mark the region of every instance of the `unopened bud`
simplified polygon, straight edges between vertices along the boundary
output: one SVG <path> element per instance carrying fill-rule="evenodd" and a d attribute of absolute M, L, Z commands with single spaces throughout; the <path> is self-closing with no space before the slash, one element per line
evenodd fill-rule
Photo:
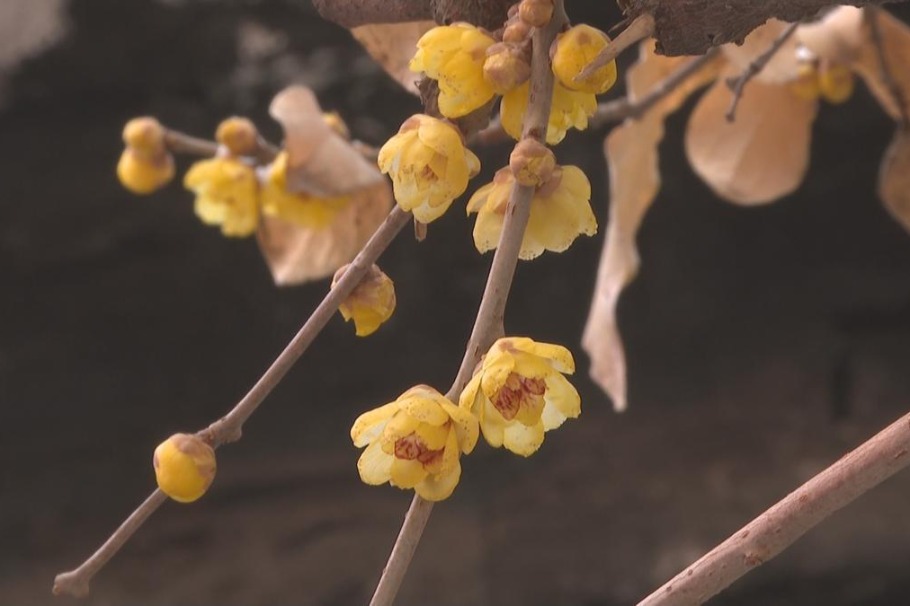
<path fill-rule="evenodd" d="M 256 152 L 258 145 L 258 132 L 254 124 L 246 118 L 240 117 L 231 117 L 221 122 L 217 129 L 215 137 L 218 142 L 226 148 L 234 156 L 252 155 Z"/>
<path fill-rule="evenodd" d="M 550 181 L 556 166 L 555 156 L 550 149 L 535 139 L 524 139 L 517 143 L 510 156 L 509 166 L 516 181 L 521 185 L 539 187 Z"/>
<path fill-rule="evenodd" d="M 148 153 L 156 153 L 164 150 L 164 141 L 165 131 L 161 124 L 154 117 L 141 117 L 130 120 L 125 126 L 123 132 L 123 139 L 126 146 Z"/>
<path fill-rule="evenodd" d="M 529 79 L 530 75 L 530 66 L 523 52 L 513 45 L 498 42 L 487 49 L 487 57 L 483 66 L 484 79 L 489 83 L 497 94 L 504 95 Z"/>
<path fill-rule="evenodd" d="M 834 104 L 839 104 L 848 100 L 852 95 L 855 85 L 855 79 L 851 70 L 845 64 L 832 64 L 828 65 L 823 65 L 819 72 L 819 87 L 822 97 L 828 102 Z"/>
<path fill-rule="evenodd" d="M 517 44 L 525 41 L 529 36 L 532 28 L 525 22 L 519 20 L 508 24 L 504 29 L 502 37 L 503 42 Z"/>
<path fill-rule="evenodd" d="M 370 268 L 361 281 L 339 306 L 339 310 L 346 322 L 353 319 L 355 326 L 355 335 L 363 337 L 370 335 L 392 316 L 396 305 L 396 298 L 393 281 L 374 264 Z M 332 288 L 334 288 L 347 270 L 349 266 L 345 265 L 337 271 L 333 279 Z"/>
<path fill-rule="evenodd" d="M 155 449 L 153 463 L 159 488 L 173 500 L 185 503 L 197 500 L 204 494 L 213 481 L 216 470 L 216 463 L 214 451 L 211 446 L 197 436 L 189 434 L 177 433 L 168 438 Z"/>
<path fill-rule="evenodd" d="M 544 27 L 551 19 L 554 9 L 553 0 L 522 0 L 519 6 L 519 17 L 521 21 L 533 27 Z"/>

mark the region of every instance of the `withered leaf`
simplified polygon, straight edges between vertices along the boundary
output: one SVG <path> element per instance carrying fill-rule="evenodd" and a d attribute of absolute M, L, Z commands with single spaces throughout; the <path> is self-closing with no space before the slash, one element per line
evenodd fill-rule
<path fill-rule="evenodd" d="M 352 28 L 351 32 L 354 37 L 393 79 L 400 83 L 409 93 L 420 96 L 416 85 L 419 75 L 409 70 L 408 65 L 417 50 L 416 45 L 418 40 L 430 29 L 437 24 L 430 20 L 399 23 L 371 24 Z"/>
<path fill-rule="evenodd" d="M 294 285 L 331 276 L 338 268 L 352 260 L 387 216 L 392 206 L 391 187 L 384 181 L 355 193 L 349 204 L 338 212 L 329 226 L 320 228 L 307 228 L 272 217 L 263 217 L 257 235 L 258 244 L 277 285 Z"/>
<path fill-rule="evenodd" d="M 878 181 L 878 193 L 888 211 L 906 230 L 910 232 L 910 133 L 906 130 L 899 128 L 886 151 L 881 164 Z"/>
<path fill-rule="evenodd" d="M 798 98 L 786 85 L 767 83 L 755 78 L 746 84 L 738 106 L 735 122 L 728 122 L 725 116 L 732 94 L 725 82 L 726 77 L 738 75 L 738 71 L 727 70 L 698 103 L 689 120 L 685 138 L 685 149 L 693 169 L 721 198 L 742 205 L 758 205 L 772 202 L 796 189 L 802 181 L 808 167 L 812 124 L 817 110 L 817 102 Z"/>
<path fill-rule="evenodd" d="M 748 69 L 749 65 L 768 50 L 789 26 L 786 22 L 775 19 L 771 19 L 763 25 L 752 31 L 745 39 L 742 45 L 732 44 L 721 45 L 721 51 L 734 70 L 740 73 Z M 794 36 L 790 36 L 757 74 L 753 78 L 761 81 L 779 83 L 792 80 L 798 73 L 797 49 L 798 44 Z"/>
<path fill-rule="evenodd" d="M 313 92 L 308 88 L 301 86 L 290 86 L 275 96 L 270 107 L 270 115 L 282 125 L 285 134 L 284 147 L 288 155 L 287 168 L 287 187 L 289 191 L 321 197 L 334 197 L 351 194 L 383 182 L 384 178 L 373 163 L 369 162 L 350 144 L 325 123 L 321 109 Z"/>
<path fill-rule="evenodd" d="M 628 120 L 609 134 L 604 145 L 610 176 L 610 201 L 609 220 L 592 303 L 583 336 L 582 345 L 591 358 L 590 376 L 612 399 L 615 410 L 621 411 L 627 408 L 627 370 L 624 350 L 616 319 L 616 308 L 621 291 L 634 277 L 640 265 L 635 238 L 645 214 L 659 190 L 658 145 L 664 134 L 664 117 L 678 108 L 692 92 L 717 76 L 717 62 L 704 67 L 656 104 L 638 120 Z M 639 61 L 628 71 L 627 80 L 630 100 L 642 98 L 654 86 L 690 59 L 685 57 L 672 58 L 654 55 L 652 40 L 641 44 Z"/>
<path fill-rule="evenodd" d="M 884 10 L 878 10 L 876 16 L 881 36 L 883 52 L 890 76 L 894 84 L 902 93 L 906 114 L 910 114 L 910 58 L 910 27 Z M 871 27 L 867 19 L 863 24 L 863 32 L 867 42 L 862 45 L 854 69 L 863 79 L 884 110 L 895 120 L 901 119 L 902 115 L 892 89 L 882 69 L 880 58 L 872 38 Z"/>

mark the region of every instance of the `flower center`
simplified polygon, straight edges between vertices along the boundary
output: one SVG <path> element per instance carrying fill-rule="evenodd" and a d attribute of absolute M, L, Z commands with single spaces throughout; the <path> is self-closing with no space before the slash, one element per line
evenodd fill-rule
<path fill-rule="evenodd" d="M 546 391 L 546 385 L 543 378 L 526 378 L 513 372 L 508 375 L 503 386 L 492 402 L 494 406 L 502 415 L 504 419 L 511 420 L 516 417 L 522 407 L 529 409 L 543 409 L 543 397 Z"/>
<path fill-rule="evenodd" d="M 443 450 L 430 450 L 424 443 L 414 432 L 406 436 L 395 441 L 394 457 L 405 460 L 418 460 L 421 464 L 426 465 L 431 463 L 443 455 Z"/>

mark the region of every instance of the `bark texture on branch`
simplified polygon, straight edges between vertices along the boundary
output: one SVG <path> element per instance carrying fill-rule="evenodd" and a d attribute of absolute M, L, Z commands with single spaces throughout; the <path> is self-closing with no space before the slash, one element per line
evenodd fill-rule
<path fill-rule="evenodd" d="M 508 8 L 515 0 L 312 0 L 315 8 L 326 19 L 348 28 L 374 23 L 393 23 L 422 20 L 434 20 L 442 25 L 460 21 L 466 21 L 491 30 L 501 28 L 506 18 Z"/>
<path fill-rule="evenodd" d="M 709 48 L 727 43 L 741 43 L 750 32 L 772 17 L 791 22 L 812 18 L 823 8 L 836 4 L 848 4 L 858 6 L 871 5 L 900 0 L 855 0 L 848 2 L 832 2 L 828 0 L 626 0 L 628 16 L 635 17 L 644 13 L 651 13 L 655 20 L 656 49 L 658 53 L 672 56 L 704 54 Z"/>

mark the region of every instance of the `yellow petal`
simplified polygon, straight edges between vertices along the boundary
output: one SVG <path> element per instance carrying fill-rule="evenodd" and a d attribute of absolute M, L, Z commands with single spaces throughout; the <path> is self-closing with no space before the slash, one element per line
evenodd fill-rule
<path fill-rule="evenodd" d="M 510 423 L 505 427 L 503 437 L 503 446 L 512 452 L 525 457 L 529 456 L 538 450 L 544 441 L 544 429 L 543 422 L 541 421 L 532 426 L 526 426 L 520 423 Z"/>
<path fill-rule="evenodd" d="M 461 468 L 460 463 L 456 460 L 456 465 L 442 473 L 429 475 L 420 483 L 415 486 L 415 492 L 424 499 L 435 502 L 443 500 L 449 497 L 453 492 L 459 481 L 461 473 Z"/>
<path fill-rule="evenodd" d="M 380 485 L 389 481 L 391 476 L 391 468 L 394 458 L 382 450 L 379 442 L 372 442 L 364 451 L 358 461 L 358 471 L 362 481 L 367 484 L 374 485 Z"/>
<path fill-rule="evenodd" d="M 384 451 L 389 454 L 393 454 L 395 449 L 395 445 L 398 440 L 408 436 L 415 432 L 421 421 L 408 414 L 403 410 L 400 410 L 398 414 L 391 418 L 386 424 L 382 432 L 380 439 Z"/>
<path fill-rule="evenodd" d="M 398 400 L 403 410 L 408 416 L 417 421 L 437 426 L 441 425 L 448 421 L 449 417 L 439 404 L 446 399 L 437 391 L 427 386 L 417 386 L 404 393 Z"/>
<path fill-rule="evenodd" d="M 506 380 L 515 368 L 515 358 L 511 354 L 503 353 L 489 352 L 482 368 L 481 386 L 484 394 L 487 398 L 491 398 L 495 397 L 505 384 Z"/>
<path fill-rule="evenodd" d="M 483 398 L 483 415 L 480 421 L 480 427 L 484 438 L 490 446 L 497 448 L 503 445 L 504 433 L 506 422 L 499 411 L 497 411 L 488 398 Z"/>
<path fill-rule="evenodd" d="M 444 448 L 451 428 L 447 425 L 442 425 L 436 426 L 421 422 L 415 430 L 416 435 L 419 437 L 428 450 L 440 450 Z M 449 406 L 455 407 L 450 404 Z"/>
<path fill-rule="evenodd" d="M 362 414 L 355 421 L 351 429 L 351 437 L 355 446 L 362 447 L 376 440 L 382 432 L 386 424 L 400 408 L 397 401 L 382 406 Z"/>
<path fill-rule="evenodd" d="M 474 448 L 478 440 L 479 434 L 479 427 L 477 419 L 466 409 L 448 402 L 441 402 L 441 406 L 452 419 L 452 423 L 460 450 L 466 454 L 470 453 Z"/>
<path fill-rule="evenodd" d="M 408 489 L 413 488 L 428 475 L 422 463 L 417 460 L 406 460 L 397 458 L 393 458 L 390 471 L 391 484 L 402 489 Z"/>
<path fill-rule="evenodd" d="M 483 372 L 478 372 L 468 382 L 459 397 L 459 407 L 467 410 L 470 412 L 476 412 L 475 408 L 477 401 L 477 394 L 480 393 L 480 384 Z"/>
<path fill-rule="evenodd" d="M 543 415 L 546 428 L 548 430 L 559 426 L 565 418 L 577 418 L 581 412 L 580 396 L 575 388 L 563 375 L 554 373 L 546 378 L 546 392 L 544 396 L 546 404 Z M 548 423 L 547 418 L 553 418 L 553 411 L 558 412 L 562 419 L 555 426 Z"/>
<path fill-rule="evenodd" d="M 546 359 L 551 363 L 552 367 L 562 373 L 573 374 L 575 370 L 574 358 L 568 349 L 560 345 L 538 342 L 526 337 L 506 337 L 497 341 L 493 348 L 504 350 L 511 348 Z"/>

